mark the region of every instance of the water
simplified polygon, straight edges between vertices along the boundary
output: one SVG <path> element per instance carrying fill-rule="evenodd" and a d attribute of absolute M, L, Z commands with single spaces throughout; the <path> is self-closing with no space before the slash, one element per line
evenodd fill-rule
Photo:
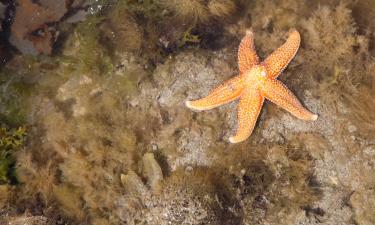
<path fill-rule="evenodd" d="M 12 137 L 22 142 L 7 149 L 0 145 L 5 155 L 0 161 L 1 167 L 0 222 L 31 224 L 313 224 L 375 224 L 375 218 L 372 212 L 375 206 L 374 184 L 375 132 L 373 108 L 375 96 L 374 53 L 374 14 L 371 1 L 303 1 L 284 0 L 246 1 L 212 0 L 154 1 L 150 0 L 98 1 L 74 1 L 66 7 L 47 0 L 36 3 L 24 0 L 6 9 L 3 19 L 2 44 L 2 66 L 0 76 L 0 122 L 7 135 L 1 132 L 1 140 Z M 184 101 L 204 97 L 210 90 L 238 73 L 237 52 L 239 42 L 249 27 L 254 31 L 256 51 L 262 60 L 285 42 L 289 28 L 295 28 L 301 33 L 302 42 L 299 51 L 279 78 L 300 100 L 305 107 L 319 115 L 316 122 L 301 121 L 271 102 L 266 101 L 250 138 L 238 144 L 230 144 L 227 139 L 235 133 L 237 123 L 235 102 L 204 112 L 195 112 L 185 107 Z M 17 127 L 23 127 L 27 133 L 17 134 Z M 24 20 L 34 15 L 36 20 Z"/>

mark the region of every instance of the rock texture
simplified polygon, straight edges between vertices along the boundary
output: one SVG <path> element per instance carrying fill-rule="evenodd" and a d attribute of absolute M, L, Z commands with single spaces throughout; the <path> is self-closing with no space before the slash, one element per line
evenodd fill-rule
<path fill-rule="evenodd" d="M 36 2 L 31 0 L 17 0 L 15 3 L 15 13 L 11 27 L 11 33 L 8 41 L 17 48 L 22 53 L 28 55 L 33 55 L 44 54 L 49 55 L 52 53 L 54 44 L 56 41 L 59 34 L 56 24 L 60 22 L 64 15 L 66 15 L 71 5 L 76 6 L 80 5 L 80 1 L 54 0 L 40 0 Z M 78 22 L 79 20 L 74 21 L 72 19 L 71 22 Z M 78 11 L 78 13 L 82 13 L 84 11 Z M 82 19 L 85 15 L 81 16 Z"/>

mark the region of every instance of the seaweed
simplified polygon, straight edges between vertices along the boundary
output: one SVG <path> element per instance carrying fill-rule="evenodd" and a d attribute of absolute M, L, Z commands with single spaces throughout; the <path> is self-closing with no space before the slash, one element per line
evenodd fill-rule
<path fill-rule="evenodd" d="M 135 9 L 129 8 L 129 2 L 125 1 L 120 1 L 112 7 L 106 19 L 101 26 L 101 30 L 105 39 L 110 43 L 110 49 L 113 49 L 116 53 L 120 54 L 124 52 L 133 52 L 139 54 L 143 44 L 144 36 L 144 32 L 136 21 L 135 18 Z"/>
<path fill-rule="evenodd" d="M 25 139 L 27 134 L 25 127 L 21 127 L 10 129 L 3 125 L 1 125 L 0 132 L 0 184 L 12 182 L 12 183 L 16 182 L 16 178 L 14 173 L 15 159 L 13 156 L 14 152 L 20 149 L 25 143 Z"/>
<path fill-rule="evenodd" d="M 183 4 L 195 4 L 179 10 L 178 1 L 133 0 L 111 1 L 99 1 L 94 13 L 69 31 L 61 53 L 50 58 L 36 57 L 15 57 L 1 74 L 1 111 L 4 121 L 17 128 L 24 121 L 32 123 L 26 146 L 11 151 L 4 166 L 9 172 L 9 165 L 16 164 L 17 189 L 7 195 L 17 197 L 3 200 L 16 208 L 15 213 L 58 218 L 56 224 L 165 224 L 312 224 L 317 223 L 334 224 L 338 218 L 344 225 L 350 221 L 373 221 L 372 217 L 360 203 L 366 197 L 372 205 L 374 193 L 368 189 L 374 185 L 372 157 L 373 159 L 374 114 L 370 112 L 374 104 L 375 64 L 370 53 L 371 43 L 369 34 L 360 32 L 350 10 L 352 6 L 343 3 L 317 6 L 309 1 L 278 0 L 242 1 L 248 7 L 236 8 L 238 1 L 216 0 L 184 0 Z M 308 106 L 318 110 L 321 119 L 314 123 L 299 122 L 272 106 L 266 106 L 250 141 L 231 146 L 224 141 L 230 132 L 227 128 L 235 124 L 235 111 L 227 111 L 232 105 L 198 115 L 185 109 L 181 103 L 189 96 L 199 96 L 236 72 L 236 46 L 247 27 L 253 27 L 260 56 L 266 55 L 280 45 L 288 28 L 296 27 L 302 35 L 301 49 L 280 78 L 285 79 Z M 238 37 L 223 44 L 224 48 L 213 51 L 209 44 L 218 42 L 228 32 Z M 227 22 L 236 15 L 241 15 L 237 23 Z M 348 195 L 353 209 L 346 206 Z M 12 183 L 7 176 L 4 183 Z M 98 12 L 103 4 L 105 10 Z M 202 7 L 194 12 L 193 7 Z M 330 106 L 337 110 L 326 110 Z"/>
<path fill-rule="evenodd" d="M 183 33 L 183 34 L 177 45 L 178 45 L 179 49 L 180 48 L 188 43 L 195 43 L 195 44 L 200 42 L 201 40 L 199 36 L 199 35 L 192 34 L 192 28 L 191 28 L 187 30 Z"/>
<path fill-rule="evenodd" d="M 18 75 L 9 70 L 3 69 L 0 73 L 0 119 L 5 123 L 11 126 L 16 126 L 23 125 L 26 121 L 27 112 L 28 108 L 27 97 L 32 89 L 22 80 L 22 75 Z"/>
<path fill-rule="evenodd" d="M 113 65 L 107 49 L 101 43 L 101 34 L 99 26 L 103 22 L 103 17 L 96 15 L 91 15 L 83 22 L 78 24 L 75 29 L 74 36 L 66 45 L 72 45 L 77 47 L 71 52 L 65 52 L 63 59 L 66 64 L 67 62 L 68 67 L 72 67 L 76 71 L 81 71 L 81 73 L 92 73 L 98 75 L 107 73 L 113 70 Z"/>
<path fill-rule="evenodd" d="M 162 9 L 160 7 L 156 0 L 123 0 L 118 3 L 120 7 L 126 7 L 129 12 L 134 14 L 140 17 L 153 20 L 162 19 L 163 15 Z"/>
<path fill-rule="evenodd" d="M 203 24 L 208 23 L 213 20 L 224 20 L 229 17 L 231 17 L 236 10 L 236 1 L 228 0 L 212 0 L 208 1 L 196 0 L 162 0 L 159 4 L 164 8 L 172 12 L 176 18 L 190 24 L 194 26 L 198 24 Z"/>

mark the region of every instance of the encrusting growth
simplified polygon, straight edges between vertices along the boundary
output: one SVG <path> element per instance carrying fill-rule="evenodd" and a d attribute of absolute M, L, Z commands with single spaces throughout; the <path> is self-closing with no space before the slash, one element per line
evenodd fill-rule
<path fill-rule="evenodd" d="M 263 104 L 265 98 L 278 105 L 288 111 L 299 119 L 315 121 L 318 116 L 305 109 L 293 93 L 282 83 L 276 79 L 294 57 L 300 45 L 300 33 L 296 30 L 291 30 L 288 38 L 282 46 L 273 52 L 270 56 L 260 63 L 254 47 L 253 34 L 249 29 L 240 43 L 238 53 L 238 62 L 240 74 L 222 84 L 211 92 L 208 96 L 198 100 L 192 101 L 186 101 L 186 106 L 191 109 L 198 110 L 206 110 L 214 108 L 232 101 L 238 98 L 240 99 L 238 107 L 238 124 L 237 133 L 228 139 L 232 144 L 246 140 L 251 135 Z"/>

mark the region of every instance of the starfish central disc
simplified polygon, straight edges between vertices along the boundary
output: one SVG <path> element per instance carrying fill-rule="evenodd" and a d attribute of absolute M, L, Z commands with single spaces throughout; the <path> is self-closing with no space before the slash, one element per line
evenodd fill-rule
<path fill-rule="evenodd" d="M 229 138 L 230 143 L 237 143 L 245 140 L 251 135 L 265 99 L 267 99 L 272 102 L 283 108 L 298 118 L 305 120 L 316 120 L 318 116 L 305 108 L 291 91 L 282 83 L 276 79 L 289 63 L 295 55 L 300 45 L 300 34 L 295 30 L 290 31 L 289 36 L 285 43 L 262 62 L 260 62 L 255 50 L 253 39 L 253 33 L 248 30 L 245 36 L 241 41 L 238 51 L 238 63 L 240 74 L 225 82 L 218 87 L 211 91 L 209 95 L 201 99 L 186 102 L 186 107 L 196 110 L 206 110 L 214 108 L 237 99 L 239 99 L 238 110 L 238 122 L 237 131 L 235 135 Z"/>

